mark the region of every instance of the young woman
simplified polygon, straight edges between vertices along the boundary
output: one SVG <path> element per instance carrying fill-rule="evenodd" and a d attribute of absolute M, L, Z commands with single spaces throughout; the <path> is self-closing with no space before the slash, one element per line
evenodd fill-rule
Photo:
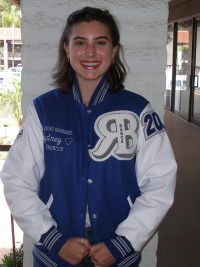
<path fill-rule="evenodd" d="M 134 93 L 124 90 L 123 83 L 126 75 L 126 71 L 121 59 L 121 49 L 119 33 L 116 21 L 109 12 L 94 8 L 87 7 L 72 13 L 69 17 L 60 42 L 59 55 L 56 72 L 53 76 L 55 85 L 60 88 L 51 91 L 35 99 L 30 105 L 26 119 L 18 136 L 9 153 L 1 175 L 5 188 L 5 195 L 9 206 L 16 221 L 25 233 L 35 245 L 33 250 L 34 266 L 94 266 L 98 267 L 113 266 L 138 266 L 141 257 L 139 252 L 155 231 L 173 202 L 175 184 L 176 164 L 173 153 L 164 127 L 159 118 L 146 99 Z"/>

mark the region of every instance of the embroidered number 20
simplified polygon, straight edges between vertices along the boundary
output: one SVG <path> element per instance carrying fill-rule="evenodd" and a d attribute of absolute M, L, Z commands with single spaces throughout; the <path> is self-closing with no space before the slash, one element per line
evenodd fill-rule
<path fill-rule="evenodd" d="M 150 111 L 152 112 L 145 113 L 143 116 L 142 120 L 142 124 L 144 127 L 144 132 L 145 138 L 146 140 L 150 138 L 160 132 L 163 132 L 164 130 L 164 126 L 159 117 L 155 111 Z"/>

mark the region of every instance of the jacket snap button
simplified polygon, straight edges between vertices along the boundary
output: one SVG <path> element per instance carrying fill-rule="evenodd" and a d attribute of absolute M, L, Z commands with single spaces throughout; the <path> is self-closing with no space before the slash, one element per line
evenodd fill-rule
<path fill-rule="evenodd" d="M 90 114 L 91 114 L 91 110 L 87 110 L 87 113 Z"/>
<path fill-rule="evenodd" d="M 92 179 L 88 179 L 88 183 L 91 184 L 93 183 L 93 180 Z"/>
<path fill-rule="evenodd" d="M 92 216 L 95 220 L 97 218 L 97 214 L 93 214 Z"/>

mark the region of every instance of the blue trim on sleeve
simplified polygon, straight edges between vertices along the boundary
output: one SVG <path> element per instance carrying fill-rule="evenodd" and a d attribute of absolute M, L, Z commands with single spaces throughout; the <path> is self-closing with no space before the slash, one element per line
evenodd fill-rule
<path fill-rule="evenodd" d="M 123 258 L 130 253 L 135 251 L 132 246 L 130 242 L 123 236 L 116 236 L 116 237 L 105 241 L 105 243 L 107 247 L 110 251 L 117 261 Z"/>
<path fill-rule="evenodd" d="M 116 263 L 118 267 L 129 267 L 127 266 L 134 267 L 138 267 L 138 265 L 141 259 L 141 252 L 136 251 L 134 252 L 133 252 L 129 254 L 124 258 Z"/>
<path fill-rule="evenodd" d="M 58 231 L 58 229 L 53 226 L 53 227 L 50 228 L 48 232 L 42 235 L 39 242 L 43 244 L 47 249 L 57 255 L 59 251 L 66 242 L 68 239 L 68 237 L 66 235 L 62 234 Z"/>
<path fill-rule="evenodd" d="M 104 242 L 111 253 L 114 257 L 115 257 L 116 261 L 113 265 L 110 266 L 126 267 L 131 266 L 131 267 L 138 266 L 138 264 L 141 259 L 141 252 L 137 251 L 135 251 L 130 242 L 123 236 L 115 236 L 117 237 L 107 240 Z"/>

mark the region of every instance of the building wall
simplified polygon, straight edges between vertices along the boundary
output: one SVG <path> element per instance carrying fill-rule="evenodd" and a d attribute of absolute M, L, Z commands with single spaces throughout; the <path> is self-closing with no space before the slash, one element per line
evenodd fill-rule
<path fill-rule="evenodd" d="M 0 28 L 0 71 L 3 70 L 7 70 L 8 68 L 17 66 L 17 64 L 21 63 L 21 28 Z M 14 42 L 14 55 L 13 52 L 13 40 Z"/>
<path fill-rule="evenodd" d="M 68 15 L 73 11 L 88 5 L 91 6 L 109 9 L 117 18 L 120 23 L 121 37 L 121 41 L 124 47 L 125 58 L 130 70 L 127 80 L 125 84 L 127 89 L 138 93 L 149 99 L 152 105 L 162 118 L 164 113 L 165 72 L 166 62 L 166 46 L 167 32 L 168 0 L 133 0 L 109 0 L 75 0 L 71 1 L 63 0 L 21 0 L 22 18 L 22 40 L 23 44 L 22 55 L 22 62 L 23 66 L 22 81 L 23 98 L 22 103 L 23 114 L 26 114 L 28 105 L 32 99 L 41 94 L 52 89 L 51 85 L 51 74 L 57 59 L 58 42 L 60 37 Z M 143 252 L 143 259 L 139 267 L 156 267 L 157 233 L 151 242 L 148 243 Z M 31 267 L 31 249 L 27 239 L 25 237 L 25 261 L 24 266 Z"/>

